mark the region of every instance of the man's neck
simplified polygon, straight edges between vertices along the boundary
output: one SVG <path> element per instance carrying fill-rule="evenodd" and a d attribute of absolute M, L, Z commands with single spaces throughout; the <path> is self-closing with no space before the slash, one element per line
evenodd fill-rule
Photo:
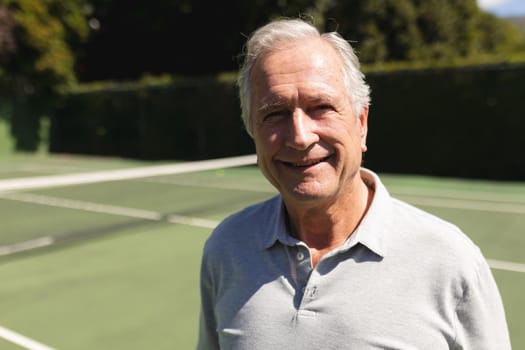
<path fill-rule="evenodd" d="M 314 267 L 324 254 L 342 245 L 355 230 L 358 226 L 365 214 L 373 198 L 373 190 L 367 187 L 364 182 L 360 181 L 356 189 L 348 193 L 340 194 L 335 201 L 310 206 L 298 204 L 299 205 L 287 205 L 289 224 L 289 228 L 292 234 L 305 243 L 310 249 L 313 267 Z"/>

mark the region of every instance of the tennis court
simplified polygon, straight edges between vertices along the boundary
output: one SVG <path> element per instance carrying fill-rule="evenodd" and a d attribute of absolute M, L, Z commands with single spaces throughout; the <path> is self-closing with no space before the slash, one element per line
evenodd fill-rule
<path fill-rule="evenodd" d="M 15 155 L 0 158 L 0 349 L 191 349 L 195 347 L 199 306 L 198 283 L 201 248 L 212 228 L 225 216 L 246 206 L 273 196 L 276 192 L 253 164 L 255 158 L 251 155 L 216 161 L 160 163 L 117 159 L 60 155 Z M 525 182 L 517 183 L 380 174 L 387 188 L 395 196 L 456 223 L 481 247 L 491 266 L 505 303 L 514 349 L 525 349 L 525 303 L 522 295 L 525 288 Z"/>

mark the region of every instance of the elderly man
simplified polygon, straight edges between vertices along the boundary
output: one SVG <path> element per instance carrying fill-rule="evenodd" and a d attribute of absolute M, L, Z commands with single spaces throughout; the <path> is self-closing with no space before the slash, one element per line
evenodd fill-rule
<path fill-rule="evenodd" d="M 312 349 L 511 349 L 502 301 L 491 272 L 479 249 L 455 226 L 391 197 L 375 173 L 362 167 L 362 154 L 366 149 L 369 90 L 351 46 L 336 33 L 321 34 L 311 25 L 299 19 L 284 19 L 270 22 L 253 33 L 247 43 L 245 60 L 240 72 L 239 85 L 242 112 L 247 131 L 254 138 L 260 170 L 279 192 L 274 198 L 247 208 L 225 219 L 207 240 L 202 257 L 201 284 L 202 305 L 198 349 L 274 350 Z"/>

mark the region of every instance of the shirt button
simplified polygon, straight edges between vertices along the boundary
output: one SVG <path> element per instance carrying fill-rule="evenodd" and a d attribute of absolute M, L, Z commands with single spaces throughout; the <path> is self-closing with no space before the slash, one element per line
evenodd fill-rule
<path fill-rule="evenodd" d="M 303 252 L 298 252 L 296 255 L 297 260 L 300 261 L 304 259 L 304 257 L 305 257 Z"/>

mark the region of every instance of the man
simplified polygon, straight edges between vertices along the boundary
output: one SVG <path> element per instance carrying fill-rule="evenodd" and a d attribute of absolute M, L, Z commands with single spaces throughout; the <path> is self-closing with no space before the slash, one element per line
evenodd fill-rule
<path fill-rule="evenodd" d="M 239 83 L 242 113 L 247 130 L 254 140 L 260 169 L 279 192 L 278 196 L 230 216 L 217 227 L 206 243 L 202 257 L 201 286 L 202 307 L 198 349 L 288 350 L 293 349 L 511 349 L 502 302 L 491 272 L 478 248 L 455 226 L 391 197 L 375 173 L 360 166 L 366 147 L 369 89 L 359 68 L 359 63 L 350 45 L 336 33 L 321 34 L 312 26 L 297 18 L 272 21 L 252 34 L 247 43 L 245 60 L 240 72 Z"/>

